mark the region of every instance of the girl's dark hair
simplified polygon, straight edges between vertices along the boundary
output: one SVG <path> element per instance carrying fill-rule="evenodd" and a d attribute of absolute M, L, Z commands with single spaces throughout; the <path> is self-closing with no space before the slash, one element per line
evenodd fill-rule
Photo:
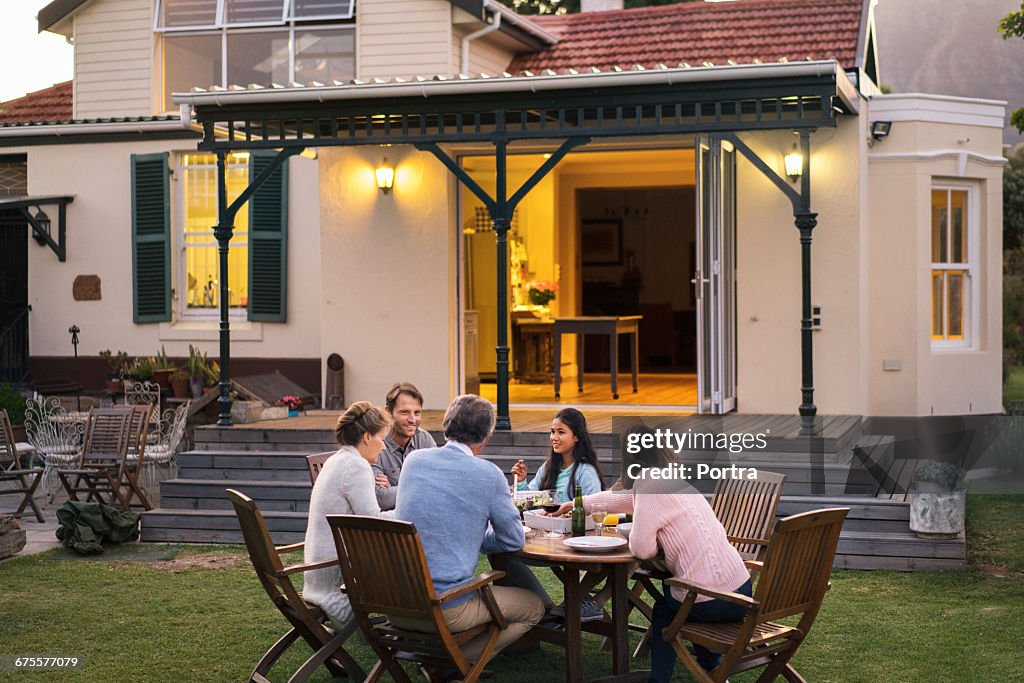
<path fill-rule="evenodd" d="M 358 444 L 365 433 L 376 434 L 390 426 L 392 420 L 387 413 L 367 401 L 359 401 L 352 404 L 338 420 L 335 430 L 335 436 L 339 445 L 346 446 L 354 446 Z"/>
<path fill-rule="evenodd" d="M 566 408 L 561 410 L 555 415 L 555 419 L 562 421 L 578 440 L 573 449 L 573 455 L 574 463 L 570 472 L 567 494 L 572 497 L 575 491 L 577 469 L 582 464 L 588 464 L 594 467 L 598 475 L 602 490 L 605 488 L 603 475 L 587 428 L 586 419 L 582 412 L 574 408 Z M 558 476 L 562 469 L 563 456 L 552 449 L 546 464 L 545 474 L 540 486 L 543 490 L 555 489 Z"/>

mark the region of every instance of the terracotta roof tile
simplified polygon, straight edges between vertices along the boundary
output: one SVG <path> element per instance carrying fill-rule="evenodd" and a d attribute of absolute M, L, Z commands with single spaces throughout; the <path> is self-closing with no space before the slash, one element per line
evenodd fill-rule
<path fill-rule="evenodd" d="M 695 2 L 612 11 L 549 16 L 531 16 L 530 20 L 559 38 L 558 43 L 541 51 L 516 57 L 508 68 L 510 72 L 552 70 L 642 66 L 650 68 L 660 63 L 673 67 L 683 62 L 698 65 L 708 61 L 718 66 L 731 60 L 737 63 L 769 62 L 835 58 L 843 67 L 850 68 L 855 62 L 864 0 L 736 0 L 718 3 Z"/>
<path fill-rule="evenodd" d="M 73 82 L 69 80 L 35 92 L 29 93 L 22 97 L 0 104 L 0 124 L 67 121 L 72 119 L 73 113 L 72 102 Z"/>

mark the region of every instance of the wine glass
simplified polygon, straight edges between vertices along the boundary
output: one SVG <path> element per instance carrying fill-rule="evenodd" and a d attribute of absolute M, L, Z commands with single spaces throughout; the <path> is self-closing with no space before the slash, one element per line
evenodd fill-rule
<path fill-rule="evenodd" d="M 542 506 L 545 511 L 549 516 L 554 514 L 561 506 L 561 493 L 556 490 L 546 491 L 545 501 Z M 545 538 L 561 538 L 562 533 L 553 528 L 545 534 Z"/>
<path fill-rule="evenodd" d="M 591 514 L 595 524 L 598 535 L 602 535 L 603 531 L 604 521 L 608 511 L 601 509 L 594 509 Z"/>

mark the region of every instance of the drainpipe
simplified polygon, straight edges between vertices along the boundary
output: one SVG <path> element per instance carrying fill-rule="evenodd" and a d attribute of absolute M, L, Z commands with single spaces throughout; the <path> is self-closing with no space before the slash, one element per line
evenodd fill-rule
<path fill-rule="evenodd" d="M 499 12 L 491 10 L 490 19 L 491 23 L 483 28 L 464 37 L 461 42 L 461 65 L 460 74 L 469 75 L 469 46 L 470 42 L 499 29 L 501 25 L 502 16 Z M 487 8 L 491 2 L 485 0 L 484 7 Z"/>

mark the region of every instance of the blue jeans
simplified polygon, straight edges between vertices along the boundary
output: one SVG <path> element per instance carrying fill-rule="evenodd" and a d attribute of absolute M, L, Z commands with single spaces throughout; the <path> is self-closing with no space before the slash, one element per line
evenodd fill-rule
<path fill-rule="evenodd" d="M 681 605 L 671 594 L 668 585 L 663 583 L 664 597 L 656 602 L 653 608 L 651 653 L 652 663 L 650 680 L 659 683 L 666 683 L 671 680 L 677 657 L 672 645 L 663 639 L 662 633 L 675 617 Z M 747 607 L 719 599 L 713 599 L 708 601 L 696 602 L 688 615 L 687 622 L 697 622 L 714 623 L 740 621 L 747 615 Z M 721 659 L 720 655 L 695 643 L 694 648 L 697 661 L 705 670 L 710 671 L 718 666 Z M 752 582 L 748 580 L 733 592 L 750 597 L 752 593 Z"/>

